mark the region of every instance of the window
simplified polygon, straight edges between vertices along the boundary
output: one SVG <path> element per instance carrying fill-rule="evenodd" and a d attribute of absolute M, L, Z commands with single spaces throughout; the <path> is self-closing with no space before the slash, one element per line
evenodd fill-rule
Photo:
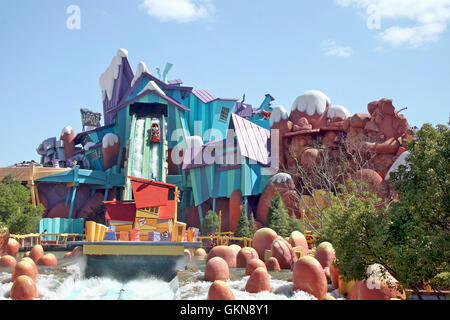
<path fill-rule="evenodd" d="M 228 116 L 230 109 L 225 107 L 222 107 L 221 113 L 220 116 L 220 121 L 225 122 L 227 122 Z"/>

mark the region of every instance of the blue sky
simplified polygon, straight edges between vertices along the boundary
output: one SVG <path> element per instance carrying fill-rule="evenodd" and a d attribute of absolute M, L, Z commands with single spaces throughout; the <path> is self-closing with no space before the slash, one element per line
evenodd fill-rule
<path fill-rule="evenodd" d="M 333 104 L 345 105 L 351 113 L 366 112 L 368 102 L 386 97 L 392 98 L 397 109 L 409 107 L 403 112 L 411 125 L 447 123 L 450 115 L 450 38 L 448 28 L 450 21 L 450 0 L 317 0 L 313 1 L 281 0 L 277 1 L 259 0 L 61 0 L 5 0 L 0 2 L 0 91 L 2 98 L 0 105 L 0 167 L 27 160 L 40 160 L 35 150 L 45 138 L 59 135 L 63 127 L 70 124 L 77 133 L 81 131 L 80 107 L 101 111 L 101 93 L 98 80 L 119 48 L 127 48 L 131 65 L 135 69 L 139 61 L 145 61 L 152 73 L 167 62 L 175 64 L 168 79 L 182 78 L 185 85 L 211 90 L 218 97 L 239 98 L 246 93 L 246 101 L 258 107 L 267 92 L 276 98 L 275 104 L 290 108 L 296 97 L 307 90 L 321 90 L 331 98 Z M 80 8 L 80 29 L 69 29 L 66 21 L 73 16 L 66 11 L 71 4 Z"/>

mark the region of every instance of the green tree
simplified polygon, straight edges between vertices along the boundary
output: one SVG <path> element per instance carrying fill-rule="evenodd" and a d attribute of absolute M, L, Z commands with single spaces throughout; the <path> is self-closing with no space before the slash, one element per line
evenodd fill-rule
<path fill-rule="evenodd" d="M 23 234 L 36 232 L 41 218 L 45 210 L 45 209 L 42 205 L 34 206 L 30 203 L 30 198 L 31 196 L 29 188 L 24 186 L 18 181 L 14 181 L 11 176 L 9 176 L 4 178 L 0 184 L 0 222 L 3 222 L 12 234 Z"/>
<path fill-rule="evenodd" d="M 288 237 L 292 231 L 291 230 L 290 219 L 288 211 L 286 208 L 281 196 L 277 191 L 274 197 L 271 201 L 270 206 L 268 210 L 266 226 L 276 231 L 278 235 L 284 237 Z"/>
<path fill-rule="evenodd" d="M 390 235 L 386 245 L 390 248 L 390 262 L 397 275 L 398 280 L 410 287 L 415 288 L 420 287 L 424 282 L 432 285 L 436 291 L 438 287 L 449 283 L 450 265 L 450 161 L 450 129 L 448 125 L 439 125 L 435 127 L 429 124 L 425 124 L 416 132 L 412 141 L 408 143 L 408 149 L 411 154 L 409 158 L 409 170 L 403 166 L 395 173 L 391 174 L 392 184 L 398 195 L 399 200 L 394 203 L 391 210 L 391 221 L 388 231 Z"/>
<path fill-rule="evenodd" d="M 296 215 L 293 215 L 289 217 L 289 223 L 291 232 L 296 231 L 298 231 L 302 233 L 305 233 L 305 227 L 303 221 L 295 216 Z"/>
<path fill-rule="evenodd" d="M 219 218 L 217 213 L 211 210 L 209 210 L 204 218 L 202 222 L 202 233 L 205 235 L 209 235 L 212 233 L 218 233 L 219 229 Z"/>
<path fill-rule="evenodd" d="M 250 224 L 246 213 L 245 206 L 242 206 L 242 208 L 240 216 L 237 227 L 234 233 L 234 236 L 239 237 L 245 237 L 249 238 L 252 237 L 251 231 L 250 228 Z"/>
<path fill-rule="evenodd" d="M 355 183 L 350 183 L 346 188 L 341 187 L 339 193 L 334 196 L 333 204 L 324 210 L 326 218 L 320 232 L 319 241 L 329 240 L 336 250 L 337 266 L 346 280 L 363 280 L 366 276 L 366 270 L 369 265 L 376 263 L 381 264 L 393 276 L 398 280 L 403 289 L 412 288 L 420 298 L 419 290 L 425 283 L 430 285 L 437 291 L 444 288 L 448 290 L 450 271 L 449 265 L 450 255 L 449 207 L 450 165 L 448 160 L 450 156 L 450 132 L 448 126 L 439 125 L 435 128 L 426 123 L 415 135 L 414 139 L 407 144 L 411 154 L 408 160 L 408 168 L 402 165 L 390 178 L 398 197 L 391 207 L 379 207 L 380 200 L 374 195 L 355 187 Z"/>
<path fill-rule="evenodd" d="M 250 233 L 251 237 L 249 238 L 253 238 L 253 237 L 255 233 L 258 229 L 258 227 L 257 227 L 253 212 L 251 212 L 250 215 L 249 228 L 250 226 Z"/>

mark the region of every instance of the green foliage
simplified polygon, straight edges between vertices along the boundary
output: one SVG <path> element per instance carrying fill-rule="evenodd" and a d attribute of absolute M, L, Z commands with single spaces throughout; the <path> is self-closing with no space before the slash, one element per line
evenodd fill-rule
<path fill-rule="evenodd" d="M 318 238 L 316 243 L 327 241 L 333 244 L 338 260 L 336 265 L 339 269 L 340 273 L 347 281 L 352 280 L 362 280 L 366 278 L 366 271 L 368 266 L 374 263 L 384 264 L 377 258 L 385 254 L 385 250 L 382 245 L 386 240 L 387 234 L 383 232 L 386 228 L 387 224 L 383 210 L 377 210 L 376 205 L 380 200 L 374 195 L 366 193 L 359 193 L 355 185 L 352 185 L 353 189 L 347 193 L 342 193 L 337 196 L 332 195 L 333 199 L 332 204 L 323 210 L 323 214 L 326 216 Z"/>
<path fill-rule="evenodd" d="M 250 238 L 254 235 L 251 234 L 250 223 L 247 216 L 245 208 L 245 206 L 242 206 L 241 214 L 238 223 L 237 227 L 234 233 L 235 238 L 236 237 L 245 237 Z"/>
<path fill-rule="evenodd" d="M 249 224 L 251 237 L 249 238 L 253 238 L 253 237 L 255 233 L 258 229 L 258 227 L 257 227 L 253 212 L 251 212 L 250 215 L 250 219 Z"/>
<path fill-rule="evenodd" d="M 443 288 L 449 289 L 450 234 L 449 229 L 450 218 L 449 213 L 450 200 L 449 196 L 450 176 L 450 131 L 448 126 L 439 125 L 436 129 L 427 124 L 416 132 L 414 139 L 408 143 L 408 148 L 411 153 L 409 160 L 410 171 L 402 165 L 396 173 L 391 174 L 391 182 L 399 197 L 391 207 L 379 208 L 379 200 L 374 195 L 354 190 L 362 190 L 358 188 L 342 188 L 340 193 L 332 201 L 333 205 L 323 211 L 326 216 L 318 241 L 328 241 L 333 244 L 338 259 L 337 266 L 346 280 L 360 280 L 365 278 L 367 266 L 374 263 L 382 264 L 399 282 L 405 288 L 411 288 L 416 291 L 426 283 Z"/>
<path fill-rule="evenodd" d="M 271 201 L 267 216 L 267 220 L 266 225 L 269 228 L 273 229 L 279 236 L 284 237 L 288 237 L 293 230 L 291 230 L 291 223 L 288 211 L 285 206 L 280 194 L 276 192 L 274 197 Z"/>
<path fill-rule="evenodd" d="M 219 218 L 217 213 L 212 211 L 213 210 L 209 210 L 204 218 L 202 222 L 202 234 L 205 235 L 209 235 L 212 233 L 218 233 L 219 229 Z"/>
<path fill-rule="evenodd" d="M 45 208 L 41 205 L 34 207 L 30 202 L 30 192 L 28 188 L 24 186 L 18 181 L 14 181 L 11 176 L 9 176 L 4 178 L 0 185 L 0 221 L 9 229 L 10 233 L 17 234 L 23 234 L 36 232 L 38 227 L 39 222 L 45 210 Z"/>
<path fill-rule="evenodd" d="M 289 217 L 289 221 L 290 227 L 291 232 L 296 231 L 298 231 L 304 234 L 305 232 L 305 227 L 303 221 L 295 216 L 296 215 L 293 215 Z"/>
<path fill-rule="evenodd" d="M 411 287 L 418 286 L 425 282 L 431 282 L 438 274 L 450 272 L 450 228 L 450 128 L 445 125 L 439 125 L 435 128 L 429 124 L 425 124 L 416 132 L 413 140 L 407 145 L 411 155 L 409 159 L 410 171 L 403 167 L 396 173 L 391 175 L 391 180 L 400 200 L 393 204 L 391 212 L 391 223 L 388 231 L 390 235 L 387 245 L 391 254 L 389 258 L 395 270 L 400 281 Z"/>

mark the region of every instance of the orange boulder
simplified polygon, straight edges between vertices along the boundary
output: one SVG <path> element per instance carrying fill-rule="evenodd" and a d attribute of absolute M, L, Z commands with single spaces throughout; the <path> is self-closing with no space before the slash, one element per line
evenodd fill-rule
<path fill-rule="evenodd" d="M 36 285 L 32 278 L 25 275 L 20 275 L 14 282 L 11 289 L 10 294 L 11 299 L 16 300 L 32 300 L 38 297 L 38 293 Z"/>
<path fill-rule="evenodd" d="M 233 293 L 229 287 L 225 282 L 220 280 L 216 280 L 211 286 L 208 292 L 208 296 L 207 299 L 210 300 L 235 300 L 234 294 Z"/>
<path fill-rule="evenodd" d="M 327 242 L 323 242 L 319 244 L 319 245 L 316 249 L 315 254 L 315 258 L 319 261 L 323 268 L 330 267 L 335 258 L 335 252 L 333 247 L 331 243 Z"/>
<path fill-rule="evenodd" d="M 210 281 L 222 280 L 224 281 L 229 280 L 229 267 L 227 263 L 223 258 L 219 257 L 214 257 L 207 261 L 205 268 L 205 280 Z"/>
<path fill-rule="evenodd" d="M 38 265 L 47 266 L 57 266 L 57 259 L 54 254 L 48 253 L 50 254 L 46 254 L 40 258 L 37 262 Z"/>
<path fill-rule="evenodd" d="M 16 259 L 12 256 L 8 255 L 6 255 L 0 258 L 0 267 L 11 268 L 15 267 L 17 263 Z"/>
<path fill-rule="evenodd" d="M 35 267 L 28 261 L 23 260 L 18 262 L 14 268 L 12 275 L 12 281 L 14 281 L 20 276 L 25 275 L 29 277 L 34 281 L 36 280 L 37 275 Z"/>
<path fill-rule="evenodd" d="M 245 290 L 250 293 L 258 293 L 262 291 L 271 291 L 270 282 L 270 277 L 266 269 L 262 267 L 259 267 L 251 274 L 246 284 Z"/>
<path fill-rule="evenodd" d="M 7 245 L 7 249 L 6 251 L 8 255 L 15 256 L 19 251 L 20 246 L 18 242 L 14 239 L 13 238 L 9 238 Z"/>
<path fill-rule="evenodd" d="M 278 237 L 277 233 L 273 230 L 269 228 L 261 228 L 255 232 L 252 245 L 255 250 L 256 250 L 258 254 L 260 259 L 264 260 L 264 254 L 265 250 L 271 250 L 272 244 L 274 240 L 278 238 Z"/>
<path fill-rule="evenodd" d="M 281 268 L 282 269 L 291 269 L 292 265 L 297 261 L 297 257 L 293 250 L 291 246 L 287 241 L 280 237 L 280 238 L 277 239 L 273 241 L 271 248 L 272 257 L 276 258 L 278 261 Z"/>
<path fill-rule="evenodd" d="M 237 254 L 235 250 L 234 249 L 227 246 L 217 246 L 213 248 L 212 248 L 208 254 L 207 259 L 207 261 L 214 257 L 220 257 L 224 259 L 227 263 L 229 267 L 235 267 L 236 265 L 236 258 Z"/>
<path fill-rule="evenodd" d="M 303 233 L 302 233 L 298 231 L 293 231 L 289 237 L 289 241 L 290 245 L 294 248 L 296 247 L 300 247 L 302 252 L 302 256 L 304 256 L 308 255 L 309 251 L 308 243 L 306 238 Z"/>
<path fill-rule="evenodd" d="M 279 263 L 277 259 L 273 257 L 272 257 L 268 259 L 265 264 L 267 269 L 267 270 L 274 271 L 281 271 L 281 269 Z"/>
<path fill-rule="evenodd" d="M 43 245 L 36 245 L 31 249 L 29 257 L 35 262 L 37 262 L 43 255 L 44 257 L 44 250 L 42 246 Z"/>
<path fill-rule="evenodd" d="M 236 259 L 236 266 L 240 268 L 246 268 L 247 266 L 248 261 L 252 260 L 250 259 L 255 259 L 259 257 L 257 252 L 254 248 L 250 247 L 243 247 L 238 253 Z"/>
<path fill-rule="evenodd" d="M 310 293 L 320 300 L 324 299 L 327 293 L 328 289 L 327 279 L 326 278 L 325 273 L 319 261 L 311 256 L 301 257 L 294 265 L 293 270 L 293 291 L 300 290 Z"/>
<path fill-rule="evenodd" d="M 256 259 L 252 259 L 248 261 L 248 263 L 246 267 L 246 275 L 251 275 L 256 269 L 261 267 L 267 270 L 265 263 L 261 260 L 257 258 Z"/>

